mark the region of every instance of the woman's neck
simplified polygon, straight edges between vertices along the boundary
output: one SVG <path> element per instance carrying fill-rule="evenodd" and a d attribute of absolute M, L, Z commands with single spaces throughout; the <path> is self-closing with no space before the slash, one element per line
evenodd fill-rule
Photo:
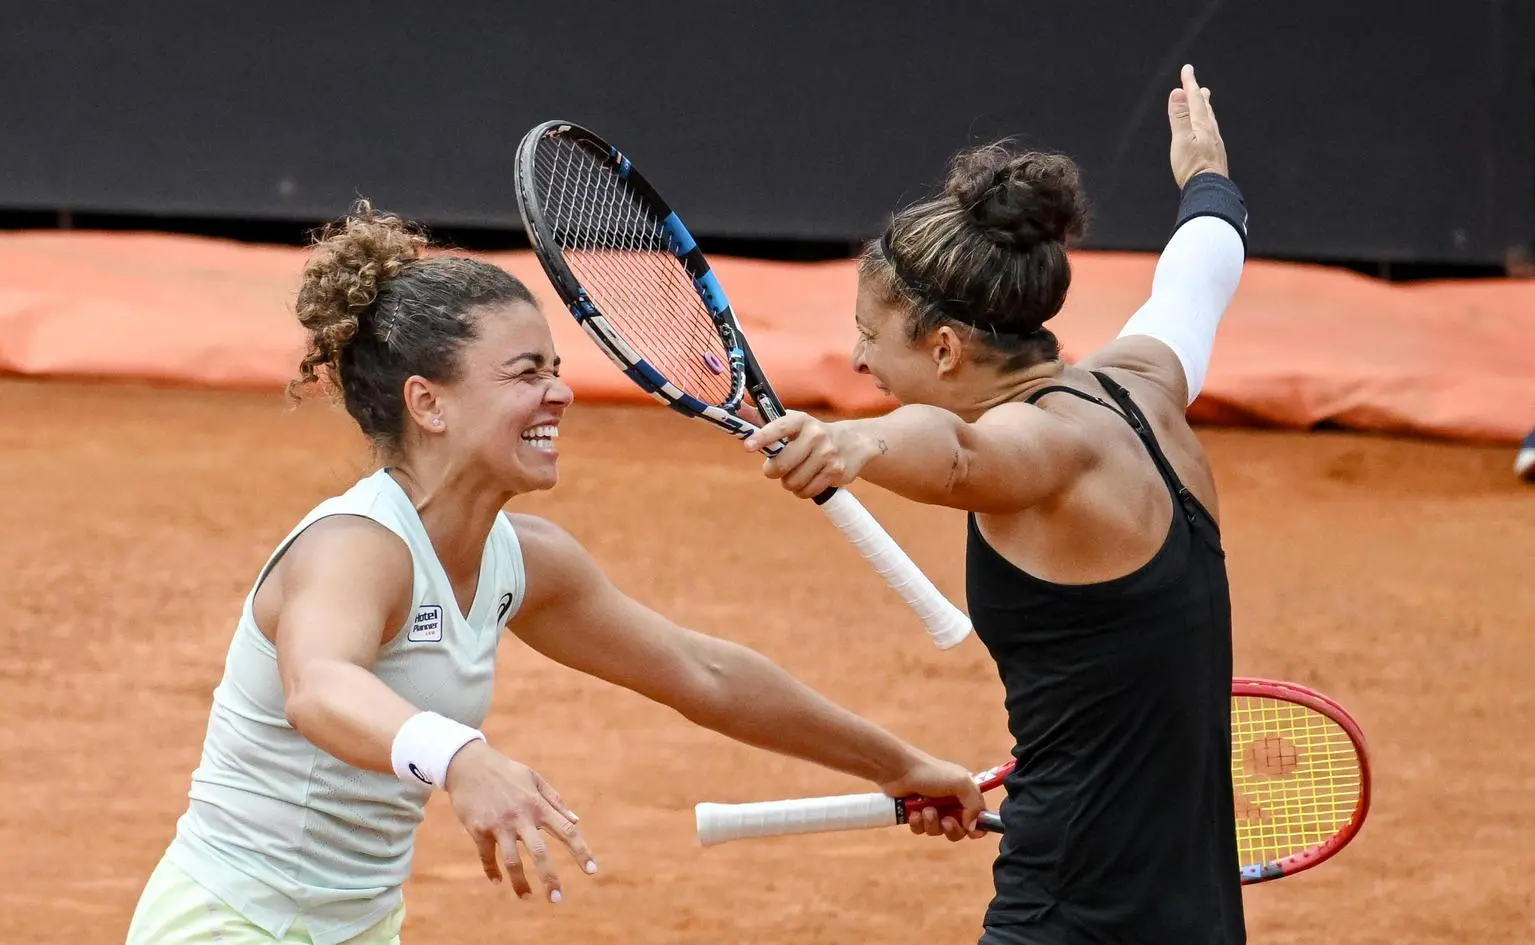
<path fill-rule="evenodd" d="M 401 487 L 415 509 L 443 567 L 455 582 L 473 576 L 479 568 L 485 543 L 498 515 L 513 495 L 464 469 L 433 457 L 413 458 L 386 465 L 386 471 Z"/>
<path fill-rule="evenodd" d="M 951 392 L 949 409 L 968 422 L 972 422 L 996 406 L 1023 399 L 1035 390 L 1059 379 L 1066 367 L 1063 361 L 1053 360 L 1034 365 L 1022 370 L 1008 372 L 988 370 L 974 370 L 969 377 L 955 382 L 956 386 Z"/>

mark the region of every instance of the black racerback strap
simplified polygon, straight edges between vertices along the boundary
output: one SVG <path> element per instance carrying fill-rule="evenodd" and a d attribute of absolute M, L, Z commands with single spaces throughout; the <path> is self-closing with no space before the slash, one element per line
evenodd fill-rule
<path fill-rule="evenodd" d="M 1108 409 L 1124 418 L 1142 442 L 1156 466 L 1161 477 L 1191 523 L 1201 517 L 1213 528 L 1218 528 L 1214 519 L 1182 482 L 1158 442 L 1150 423 L 1126 389 L 1101 372 L 1093 370 L 1093 375 L 1105 389 L 1118 407 L 1086 392 L 1062 385 L 1049 385 L 1032 393 L 1025 402 L 1032 404 L 1048 393 L 1065 392 Z"/>

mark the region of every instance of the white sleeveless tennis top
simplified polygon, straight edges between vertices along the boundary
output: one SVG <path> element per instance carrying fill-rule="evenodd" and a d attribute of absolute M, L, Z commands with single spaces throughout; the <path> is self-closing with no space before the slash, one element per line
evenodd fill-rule
<path fill-rule="evenodd" d="M 518 538 L 508 518 L 498 516 L 484 551 L 476 597 L 467 616 L 459 612 L 452 586 L 406 493 L 381 469 L 310 511 L 276 549 L 248 594 L 229 649 L 223 677 L 215 691 L 200 764 L 193 774 L 188 803 L 166 856 L 223 901 L 278 939 L 299 919 L 317 945 L 334 945 L 365 930 L 398 907 L 411 868 L 414 838 L 431 790 L 427 786 L 350 766 L 314 746 L 287 723 L 274 646 L 256 627 L 251 610 L 256 588 L 297 534 L 322 517 L 344 514 L 370 518 L 397 534 L 408 546 L 415 566 L 412 605 L 406 623 L 384 641 L 373 671 L 396 692 L 419 707 L 479 728 L 490 707 L 497 650 L 503 627 L 520 606 L 524 592 L 524 570 Z"/>

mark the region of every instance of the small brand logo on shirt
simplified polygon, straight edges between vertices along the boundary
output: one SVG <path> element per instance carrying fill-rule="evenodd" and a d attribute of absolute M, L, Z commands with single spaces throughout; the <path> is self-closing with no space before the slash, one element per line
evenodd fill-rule
<path fill-rule="evenodd" d="M 510 593 L 506 593 L 501 596 L 498 607 L 498 623 L 505 623 L 509 611 L 513 602 L 513 595 Z"/>
<path fill-rule="evenodd" d="M 408 634 L 408 640 L 414 642 L 440 642 L 443 637 L 443 629 L 442 608 L 438 605 L 426 605 L 416 613 Z"/>

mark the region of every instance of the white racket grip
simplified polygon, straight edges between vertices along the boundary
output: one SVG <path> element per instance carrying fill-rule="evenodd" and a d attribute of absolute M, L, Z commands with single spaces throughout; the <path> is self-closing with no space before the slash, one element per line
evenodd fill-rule
<path fill-rule="evenodd" d="M 908 606 L 919 616 L 937 647 L 946 650 L 961 643 L 973 629 L 968 617 L 937 590 L 931 582 L 857 499 L 846 488 L 838 488 L 832 497 L 820 506 L 825 513 Z"/>
<path fill-rule="evenodd" d="M 706 846 L 742 839 L 896 826 L 899 822 L 897 800 L 882 793 L 870 793 L 733 804 L 701 803 L 695 806 L 697 830 L 701 845 Z"/>

